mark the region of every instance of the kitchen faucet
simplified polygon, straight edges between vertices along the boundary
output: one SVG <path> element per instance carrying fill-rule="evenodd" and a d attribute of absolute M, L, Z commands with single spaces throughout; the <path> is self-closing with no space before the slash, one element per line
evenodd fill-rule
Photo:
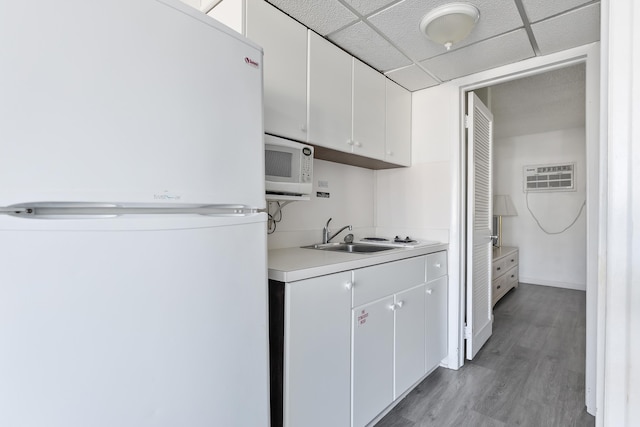
<path fill-rule="evenodd" d="M 332 219 L 330 217 L 323 229 L 323 239 L 322 243 L 325 244 L 330 242 L 333 238 L 344 230 L 348 228 L 351 232 L 353 226 L 349 225 L 343 227 L 339 230 L 331 235 L 330 234 L 329 228 L 329 224 Z"/>

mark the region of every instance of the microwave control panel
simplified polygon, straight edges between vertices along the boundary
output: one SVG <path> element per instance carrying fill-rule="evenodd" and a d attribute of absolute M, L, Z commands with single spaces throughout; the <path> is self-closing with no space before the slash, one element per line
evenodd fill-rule
<path fill-rule="evenodd" d="M 312 180 L 313 158 L 313 150 L 309 147 L 305 147 L 302 149 L 301 170 L 301 181 L 309 184 Z"/>

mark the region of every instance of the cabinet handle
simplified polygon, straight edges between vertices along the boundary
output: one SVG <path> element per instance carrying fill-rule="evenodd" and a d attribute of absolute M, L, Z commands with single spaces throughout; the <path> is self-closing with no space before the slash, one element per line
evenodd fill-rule
<path fill-rule="evenodd" d="M 497 267 L 497 271 L 500 271 L 501 269 L 501 267 Z"/>
<path fill-rule="evenodd" d="M 347 145 L 352 146 L 353 146 L 354 142 L 354 141 L 350 139 L 346 141 Z"/>
<path fill-rule="evenodd" d="M 433 293 L 433 290 L 431 289 L 427 289 L 426 292 L 429 296 L 430 295 Z"/>
<path fill-rule="evenodd" d="M 352 282 L 348 282 L 345 285 L 345 287 L 347 290 L 351 290 L 353 286 L 353 283 Z"/>
<path fill-rule="evenodd" d="M 395 304 L 391 304 L 389 307 L 390 310 L 395 311 L 397 309 L 397 305 Z"/>
<path fill-rule="evenodd" d="M 514 259 L 511 259 L 511 262 L 514 262 Z"/>
<path fill-rule="evenodd" d="M 387 151 L 387 155 L 389 156 L 393 156 L 393 152 L 391 151 Z"/>
<path fill-rule="evenodd" d="M 514 278 L 516 276 L 513 274 L 512 273 L 511 278 Z"/>
<path fill-rule="evenodd" d="M 398 301 L 396 304 L 397 308 L 402 308 L 404 304 L 404 301 Z"/>
<path fill-rule="evenodd" d="M 498 284 L 497 289 L 500 289 L 501 287 L 501 285 L 499 285 Z"/>
<path fill-rule="evenodd" d="M 437 268 L 440 268 L 441 267 L 441 263 L 437 263 L 433 265 Z"/>
<path fill-rule="evenodd" d="M 354 142 L 354 143 L 356 147 L 362 147 L 362 143 L 361 143 L 357 141 Z"/>

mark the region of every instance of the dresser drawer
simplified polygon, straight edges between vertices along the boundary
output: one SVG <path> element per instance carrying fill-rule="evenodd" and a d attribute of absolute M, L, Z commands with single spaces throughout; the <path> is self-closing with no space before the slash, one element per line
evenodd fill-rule
<path fill-rule="evenodd" d="M 516 252 L 494 262 L 492 267 L 493 269 L 492 273 L 494 278 L 500 277 L 501 275 L 505 274 L 505 272 L 518 265 L 518 253 Z"/>
<path fill-rule="evenodd" d="M 447 251 L 441 251 L 426 255 L 427 263 L 427 281 L 431 281 L 443 276 L 447 275 Z"/>
<path fill-rule="evenodd" d="M 515 266 L 500 276 L 492 281 L 492 303 L 494 304 L 507 292 L 512 288 L 516 287 L 518 283 L 518 268 L 519 267 Z"/>

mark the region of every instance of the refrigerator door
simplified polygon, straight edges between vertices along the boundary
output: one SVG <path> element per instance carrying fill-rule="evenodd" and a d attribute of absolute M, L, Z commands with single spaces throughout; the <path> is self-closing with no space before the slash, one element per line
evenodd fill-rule
<path fill-rule="evenodd" d="M 265 205 L 262 111 L 262 51 L 255 45 L 211 18 L 175 0 L 113 0 L 106 2 L 71 0 L 48 1 L 0 2 L 0 40 L 6 41 L 0 48 L 0 207 L 22 202 L 79 201 L 150 205 L 177 204 L 215 205 L 231 203 L 260 208 Z"/>
<path fill-rule="evenodd" d="M 94 220 L 25 220 L 0 216 L 0 259 L 0 421 L 1 426 L 95 427 L 220 426 L 268 426 L 267 292 L 265 213 L 244 217 L 168 216 L 139 216 Z"/>

